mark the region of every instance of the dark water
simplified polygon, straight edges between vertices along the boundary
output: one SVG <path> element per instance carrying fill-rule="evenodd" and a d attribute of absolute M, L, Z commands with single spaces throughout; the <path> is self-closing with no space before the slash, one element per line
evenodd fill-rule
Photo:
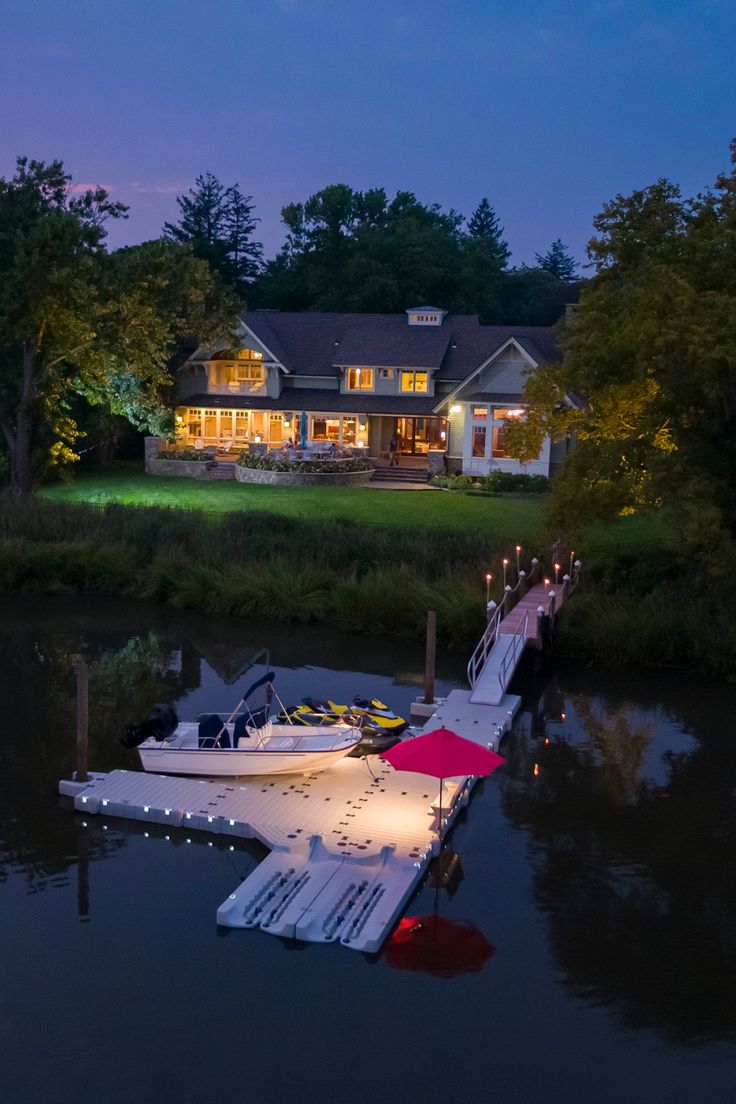
<path fill-rule="evenodd" d="M 265 853 L 259 845 L 208 838 L 92 817 L 87 827 L 55 797 L 56 782 L 72 770 L 72 656 L 83 643 L 92 665 L 92 768 L 132 765 L 113 739 L 125 721 L 144 716 L 155 701 L 172 700 L 183 717 L 233 704 L 251 676 L 241 674 L 252 652 L 267 644 L 283 695 L 294 701 L 309 692 L 346 699 L 358 691 L 377 693 L 402 712 L 415 694 L 423 656 L 413 645 L 307 629 L 214 620 L 120 604 L 41 599 L 0 603 L 0 1102 L 280 1102 L 492 1101 L 548 1104 L 731 1101 L 736 1070 L 736 692 L 678 677 L 556 670 L 523 674 L 526 709 L 505 748 L 509 764 L 481 786 L 451 839 L 465 874 L 453 895 L 422 888 L 407 911 L 473 925 L 496 950 L 476 971 L 468 949 L 478 938 L 453 949 L 440 977 L 420 958 L 390 952 L 367 959 L 336 946 L 298 945 L 255 932 L 217 931 L 215 908 Z M 450 660 L 440 671 L 440 690 L 462 676 L 462 663 Z"/>

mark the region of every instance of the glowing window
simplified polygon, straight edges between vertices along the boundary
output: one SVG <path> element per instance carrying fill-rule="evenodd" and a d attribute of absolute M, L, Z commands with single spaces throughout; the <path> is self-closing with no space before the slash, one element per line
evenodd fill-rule
<path fill-rule="evenodd" d="M 373 390 L 374 382 L 374 372 L 372 368 L 351 368 L 347 370 L 346 381 L 346 386 L 348 391 L 368 391 Z"/>
<path fill-rule="evenodd" d="M 401 392 L 424 393 L 428 392 L 428 373 L 425 371 L 402 371 L 401 376 Z"/>

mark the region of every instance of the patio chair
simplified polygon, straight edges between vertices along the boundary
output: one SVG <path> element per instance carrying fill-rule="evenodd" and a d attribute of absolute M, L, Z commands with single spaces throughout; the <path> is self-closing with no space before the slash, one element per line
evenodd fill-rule
<path fill-rule="evenodd" d="M 221 440 L 219 447 L 219 452 L 224 453 L 230 452 L 234 445 L 234 441 L 232 437 Z"/>

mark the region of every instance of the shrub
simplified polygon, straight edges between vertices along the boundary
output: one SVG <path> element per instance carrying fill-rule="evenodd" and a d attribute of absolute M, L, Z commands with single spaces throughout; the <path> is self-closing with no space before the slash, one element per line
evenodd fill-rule
<path fill-rule="evenodd" d="M 434 486 L 450 490 L 465 490 L 478 485 L 476 480 L 471 476 L 459 474 L 461 475 L 435 475 L 430 479 L 430 483 Z"/>
<path fill-rule="evenodd" d="M 491 472 L 480 481 L 484 490 L 496 493 L 518 493 L 541 494 L 547 493 L 549 489 L 549 481 L 546 476 L 523 473 L 505 472 L 496 470 Z"/>
<path fill-rule="evenodd" d="M 206 462 L 211 458 L 204 449 L 199 450 L 192 447 L 186 447 L 178 449 L 162 451 L 159 455 L 159 459 L 171 459 L 181 461 L 189 461 Z"/>
<path fill-rule="evenodd" d="M 278 472 L 318 473 L 323 472 L 338 473 L 371 471 L 373 466 L 370 461 L 357 458 L 353 458 L 334 460 L 278 460 L 268 455 L 257 456 L 243 450 L 240 455 L 238 462 L 240 466 L 245 468 Z"/>

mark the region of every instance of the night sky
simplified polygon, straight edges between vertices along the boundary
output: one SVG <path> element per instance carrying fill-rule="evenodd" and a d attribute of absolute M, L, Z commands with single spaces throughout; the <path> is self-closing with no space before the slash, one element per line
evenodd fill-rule
<path fill-rule="evenodd" d="M 668 175 L 690 193 L 709 184 L 728 164 L 728 142 L 736 133 L 736 4 L 731 0 L 204 0 L 0 0 L 0 175 L 12 174 L 16 154 L 61 159 L 79 184 L 100 183 L 131 207 L 130 220 L 110 233 L 113 246 L 157 236 L 164 220 L 176 217 L 175 197 L 205 170 L 253 195 L 268 256 L 283 242 L 279 208 L 333 182 L 415 191 L 419 198 L 468 213 L 487 194 L 505 226 L 515 263 L 529 261 L 559 235 L 581 257 L 594 214 L 606 199 Z"/>

